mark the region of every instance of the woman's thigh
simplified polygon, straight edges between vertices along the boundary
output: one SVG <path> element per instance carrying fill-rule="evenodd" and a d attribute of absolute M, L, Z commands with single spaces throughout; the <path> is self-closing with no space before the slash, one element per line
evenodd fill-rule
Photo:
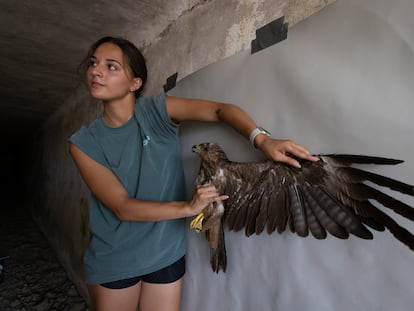
<path fill-rule="evenodd" d="M 157 311 L 161 310 L 166 311 L 179 311 L 181 302 L 182 278 L 174 282 L 165 284 L 148 283 L 141 280 L 141 292 L 139 300 L 139 311 Z"/>
<path fill-rule="evenodd" d="M 120 311 L 136 311 L 138 306 L 141 289 L 141 282 L 129 287 L 120 289 L 112 289 L 104 287 L 100 285 L 88 285 L 88 290 L 92 305 L 94 311 L 111 311 L 115 310 Z"/>

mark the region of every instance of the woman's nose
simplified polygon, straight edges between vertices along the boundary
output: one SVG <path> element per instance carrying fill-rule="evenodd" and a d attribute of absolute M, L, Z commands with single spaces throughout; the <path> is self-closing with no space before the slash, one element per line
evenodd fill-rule
<path fill-rule="evenodd" d="M 91 67 L 91 72 L 92 76 L 93 76 L 96 77 L 94 76 L 101 77 L 102 75 L 102 69 L 99 65 L 95 65 L 97 66 Z"/>

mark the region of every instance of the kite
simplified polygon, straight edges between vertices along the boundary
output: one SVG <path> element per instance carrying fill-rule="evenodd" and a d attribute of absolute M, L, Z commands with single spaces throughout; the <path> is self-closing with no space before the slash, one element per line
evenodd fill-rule
<path fill-rule="evenodd" d="M 414 186 L 356 167 L 367 164 L 386 165 L 396 165 L 404 161 L 388 158 L 362 155 L 334 154 L 318 155 L 320 161 L 314 162 L 298 159 L 302 168 L 296 168 L 286 164 L 267 160 L 252 162 L 232 162 L 218 144 L 209 142 L 195 145 L 192 149 L 200 158 L 200 167 L 196 182 L 201 185 L 213 184 L 221 194 L 226 194 L 230 197 L 226 201 L 212 203 L 193 219 L 190 225 L 195 230 L 205 232 L 210 248 L 210 261 L 213 272 L 226 271 L 227 259 L 224 236 L 224 228 L 234 231 L 245 230 L 246 236 L 259 235 L 265 230 L 270 234 L 274 232 L 282 233 L 288 229 L 302 238 L 311 234 L 317 239 L 324 239 L 330 234 L 341 239 L 347 239 L 351 234 L 363 239 L 373 239 L 373 234 L 369 229 L 380 231 L 388 230 L 402 243 L 414 251 L 414 235 L 401 226 L 386 213 L 376 206 L 375 202 L 414 222 L 414 208 L 380 190 L 383 187 L 414 197 Z"/>

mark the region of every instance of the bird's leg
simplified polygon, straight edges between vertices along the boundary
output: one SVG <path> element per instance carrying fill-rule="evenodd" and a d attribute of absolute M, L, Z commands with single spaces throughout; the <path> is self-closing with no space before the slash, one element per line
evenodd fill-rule
<path fill-rule="evenodd" d="M 204 232 L 210 229 L 215 226 L 218 221 L 219 223 L 221 218 L 224 213 L 224 206 L 222 201 L 218 201 L 210 204 L 203 210 L 203 212 L 196 216 L 190 224 L 190 228 L 198 232 L 202 231 Z"/>
<path fill-rule="evenodd" d="M 199 214 L 191 221 L 190 226 L 190 228 L 195 230 L 197 232 L 201 232 L 202 230 L 204 217 L 204 213 L 203 212 Z"/>

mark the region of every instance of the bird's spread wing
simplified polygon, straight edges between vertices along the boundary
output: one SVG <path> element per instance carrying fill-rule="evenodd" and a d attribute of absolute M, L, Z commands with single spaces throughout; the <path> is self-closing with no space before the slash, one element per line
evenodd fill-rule
<path fill-rule="evenodd" d="M 276 230 L 280 233 L 285 231 L 288 226 L 291 231 L 303 237 L 311 233 L 316 239 L 324 239 L 328 233 L 345 240 L 351 233 L 363 239 L 372 239 L 372 234 L 365 225 L 377 230 L 389 229 L 396 237 L 414 250 L 414 236 L 371 203 L 371 199 L 414 221 L 414 209 L 373 187 L 366 185 L 366 181 L 414 196 L 414 187 L 399 181 L 353 167 L 353 163 L 366 164 L 396 164 L 402 161 L 376 157 L 348 155 L 320 155 L 320 161 L 316 162 L 303 161 L 301 169 L 270 161 L 251 163 L 242 163 L 226 162 L 222 168 L 227 178 L 221 179 L 217 186 L 230 197 L 226 202 L 225 222 L 229 229 L 237 231 L 245 228 L 246 235 L 259 234 L 266 228 L 269 234 Z"/>
<path fill-rule="evenodd" d="M 223 221 L 229 230 L 238 231 L 244 229 L 247 236 L 254 234 L 261 234 L 265 229 L 269 234 L 275 231 L 282 233 L 288 228 L 300 236 L 305 237 L 311 233 L 316 239 L 324 239 L 328 233 L 345 240 L 351 234 L 366 239 L 372 239 L 372 234 L 368 227 L 382 231 L 386 228 L 398 239 L 414 250 L 414 236 L 375 205 L 372 200 L 411 220 L 414 220 L 414 209 L 406 204 L 378 189 L 385 187 L 414 197 L 414 186 L 358 168 L 353 164 L 395 165 L 403 161 L 385 158 L 356 155 L 342 155 L 336 154 L 320 155 L 320 161 L 314 162 L 300 160 L 302 168 L 298 169 L 285 164 L 267 160 L 259 162 L 249 162 L 243 163 L 230 161 L 218 145 L 213 143 L 202 143 L 193 149 L 201 158 L 199 181 L 213 183 L 221 193 L 229 195 L 229 199 L 224 202 L 225 206 Z"/>

